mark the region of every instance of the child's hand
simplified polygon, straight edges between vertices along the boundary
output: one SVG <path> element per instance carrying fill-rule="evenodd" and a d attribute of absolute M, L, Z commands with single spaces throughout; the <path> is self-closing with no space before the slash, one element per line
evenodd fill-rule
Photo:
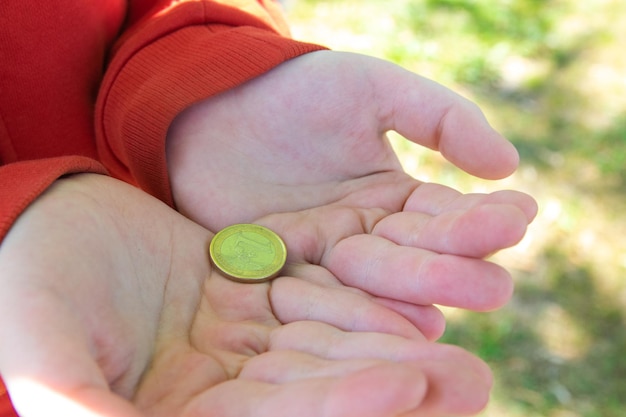
<path fill-rule="evenodd" d="M 0 252 L 0 314 L 5 319 L 0 329 L 0 371 L 20 415 L 29 416 L 71 415 L 124 417 L 217 415 L 221 417 L 344 416 L 374 417 L 455 415 L 477 412 L 487 401 L 492 377 L 483 362 L 459 348 L 427 342 L 406 319 L 357 292 L 343 288 L 317 259 L 327 257 L 329 264 L 341 267 L 341 256 L 350 255 L 350 248 L 340 249 L 338 242 L 355 231 L 353 214 L 342 215 L 340 208 L 335 223 L 320 224 L 319 235 L 310 235 L 310 222 L 299 225 L 300 215 L 267 217 L 264 222 L 287 233 L 291 256 L 283 275 L 271 283 L 243 284 L 230 281 L 212 269 L 206 249 L 213 234 L 132 186 L 103 176 L 84 174 L 59 181 L 24 212 L 3 242 Z M 377 215 L 364 212 L 363 220 L 375 219 Z M 378 327 L 386 333 L 367 331 Z"/>
<path fill-rule="evenodd" d="M 360 225 L 352 236 L 339 243 L 340 254 L 321 259 L 342 283 L 379 297 L 387 305 L 405 309 L 407 304 L 428 305 L 436 303 L 481 310 L 497 308 L 509 299 L 512 286 L 507 272 L 482 258 L 519 242 L 537 211 L 535 201 L 525 194 L 509 191 L 485 195 L 464 195 L 440 185 L 423 184 L 404 173 L 384 133 L 393 129 L 413 141 L 439 151 L 453 163 L 475 175 L 487 178 L 501 178 L 515 171 L 519 158 L 513 146 L 492 129 L 476 106 L 446 88 L 384 61 L 359 55 L 324 51 L 299 57 L 242 86 L 192 106 L 173 121 L 168 138 L 168 163 L 175 202 L 180 212 L 214 231 L 233 223 L 253 221 L 269 214 L 292 221 L 295 217 L 312 231 L 362 217 L 365 212 L 378 214 Z"/>

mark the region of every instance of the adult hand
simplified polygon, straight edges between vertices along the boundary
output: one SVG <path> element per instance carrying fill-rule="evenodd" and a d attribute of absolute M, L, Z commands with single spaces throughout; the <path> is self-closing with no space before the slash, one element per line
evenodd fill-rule
<path fill-rule="evenodd" d="M 188 108 L 172 123 L 167 142 L 168 165 L 177 210 L 214 231 L 232 223 L 253 221 L 271 213 L 286 213 L 287 219 L 299 214 L 301 223 L 309 223 L 310 230 L 360 219 L 364 210 L 380 210 L 371 223 L 360 222 L 347 239 L 338 244 L 343 250 L 319 260 L 345 284 L 379 297 L 380 302 L 401 312 L 410 310 L 413 318 L 420 315 L 408 305 L 441 304 L 477 310 L 496 309 L 508 300 L 513 286 L 509 274 L 501 268 L 484 260 L 488 255 L 519 242 L 537 211 L 535 202 L 525 194 L 507 191 L 486 195 L 463 195 L 444 186 L 423 184 L 404 173 L 384 133 L 393 129 L 412 141 L 439 151 L 448 159 L 471 174 L 487 178 L 501 178 L 515 171 L 519 158 L 513 146 L 490 127 L 477 106 L 441 86 L 387 62 L 361 55 L 324 51 L 298 57 L 241 86 Z M 337 208 L 345 215 L 336 219 Z M 224 209 L 207 210 L 208 206 Z"/>
<path fill-rule="evenodd" d="M 225 279 L 211 268 L 206 249 L 213 234 L 133 187 L 104 176 L 81 174 L 58 181 L 23 213 L 0 246 L 0 341 L 0 372 L 21 416 L 186 416 L 217 415 L 227 417 L 333 416 L 434 416 L 473 413 L 485 405 L 491 382 L 489 371 L 481 361 L 459 348 L 427 342 L 407 320 L 358 293 L 329 289 L 325 298 L 311 286 L 298 285 L 308 274 L 321 283 L 334 274 L 306 259 L 312 256 L 333 257 L 343 237 L 350 234 L 350 223 L 338 221 L 330 227 L 319 226 L 317 238 L 309 234 L 309 222 L 298 228 L 298 217 L 270 216 L 261 220 L 279 231 L 285 226 L 304 237 L 288 239 L 290 257 L 284 275 L 271 283 L 241 284 Z M 359 332 L 364 323 L 368 329 L 378 315 L 384 333 Z M 311 320 L 337 312 L 331 325 Z M 376 218 L 377 214 L 363 212 L 365 222 Z"/>

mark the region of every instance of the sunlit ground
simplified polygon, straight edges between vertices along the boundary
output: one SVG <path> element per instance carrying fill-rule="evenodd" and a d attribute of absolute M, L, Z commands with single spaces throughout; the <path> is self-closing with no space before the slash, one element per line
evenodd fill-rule
<path fill-rule="evenodd" d="M 497 260 L 512 270 L 518 288 L 510 305 L 494 314 L 449 312 L 449 325 L 444 341 L 459 344 L 483 357 L 493 367 L 497 380 L 492 403 L 482 416 L 540 417 L 616 417 L 626 415 L 626 215 L 626 17 L 626 2 L 619 0 L 511 0 L 503 3 L 489 0 L 332 0 L 324 1 L 291 1 L 289 13 L 295 38 L 321 43 L 336 49 L 354 51 L 385 58 L 442 83 L 479 103 L 494 126 L 514 142 L 523 158 L 520 170 L 511 178 L 496 182 L 476 180 L 449 166 L 442 158 L 394 138 L 406 170 L 421 180 L 440 182 L 468 192 L 513 188 L 531 193 L 539 202 L 540 212 L 523 243 L 497 256 Z"/>

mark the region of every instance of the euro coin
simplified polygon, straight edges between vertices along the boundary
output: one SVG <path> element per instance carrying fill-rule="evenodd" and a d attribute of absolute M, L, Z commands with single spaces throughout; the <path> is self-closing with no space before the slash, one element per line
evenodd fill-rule
<path fill-rule="evenodd" d="M 209 253 L 213 264 L 228 278 L 237 282 L 256 283 L 267 281 L 277 276 L 285 264 L 287 255 L 286 246 L 282 239 L 273 231 L 263 226 L 252 224 L 236 224 L 227 227 L 217 233 L 213 238 L 209 247 Z"/>

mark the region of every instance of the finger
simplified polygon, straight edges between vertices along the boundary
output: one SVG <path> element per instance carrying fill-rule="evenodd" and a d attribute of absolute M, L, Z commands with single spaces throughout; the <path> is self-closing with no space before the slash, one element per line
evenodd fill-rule
<path fill-rule="evenodd" d="M 413 340 L 396 335 L 373 332 L 354 332 L 344 331 L 328 324 L 317 322 L 294 322 L 274 329 L 270 335 L 269 351 L 299 351 L 324 359 L 337 361 L 341 360 L 370 359 L 398 362 L 413 362 L 441 360 L 446 361 L 454 360 L 467 361 L 475 372 L 487 379 L 491 379 L 491 373 L 483 362 L 467 359 L 474 357 L 464 350 L 455 346 L 423 341 Z"/>
<path fill-rule="evenodd" d="M 424 402 L 420 410 L 424 411 L 432 406 L 432 411 L 437 410 L 455 414 L 472 413 L 481 409 L 488 399 L 488 393 L 493 383 L 492 373 L 484 362 L 460 348 L 455 346 L 415 341 L 392 335 L 372 333 L 345 332 L 322 323 L 312 322 L 299 322 L 283 326 L 273 331 L 270 340 L 270 350 L 278 351 L 275 357 L 268 356 L 268 363 L 263 363 L 264 359 L 259 356 L 255 371 L 260 375 L 265 371 L 272 373 L 267 368 L 277 365 L 277 356 L 284 352 L 305 352 L 318 358 L 327 359 L 319 362 L 305 356 L 298 358 L 321 368 L 316 371 L 308 369 L 312 372 L 325 372 L 329 375 L 339 376 L 351 366 L 365 366 L 369 360 L 385 360 L 418 366 L 427 375 L 429 382 L 429 400 Z M 284 371 L 288 373 L 299 366 L 292 364 L 291 369 L 287 366 Z M 467 386 L 478 389 L 470 394 L 467 390 Z M 348 360 L 348 364 L 338 365 L 344 360 Z"/>
<path fill-rule="evenodd" d="M 467 367 L 467 362 L 450 360 L 450 361 L 419 362 L 420 369 L 427 375 L 429 383 L 429 390 L 426 397 L 418 409 L 406 415 L 418 417 L 427 416 L 474 415 L 484 409 L 488 402 L 491 389 L 493 385 L 491 377 L 483 378 L 482 373 L 475 373 L 471 368 Z M 484 369 L 487 369 L 485 364 Z"/>
<path fill-rule="evenodd" d="M 417 409 L 424 398 L 427 388 L 426 378 L 419 370 L 401 365 L 389 363 L 372 367 L 338 378 L 315 378 L 279 385 L 247 380 L 233 380 L 219 385 L 199 395 L 186 409 L 182 416 L 218 415 L 225 417 L 291 417 L 295 415 L 303 417 L 388 417 L 402 415 Z"/>
<path fill-rule="evenodd" d="M 480 204 L 495 204 L 512 205 L 520 209 L 526 216 L 529 223 L 535 218 L 538 209 L 536 201 L 530 196 L 524 193 L 511 190 L 503 190 L 488 194 L 463 194 L 458 191 L 443 185 L 432 183 L 425 183 L 417 187 L 409 197 L 404 206 L 403 211 L 421 212 L 435 216 L 444 212 L 475 207 Z"/>
<path fill-rule="evenodd" d="M 384 128 L 395 130 L 409 140 L 439 151 L 451 162 L 469 173 L 488 179 L 502 178 L 511 174 L 518 166 L 519 156 L 514 146 L 491 127 L 481 111 L 475 104 L 437 83 L 396 66 L 388 65 L 381 65 L 371 78 L 381 100 L 382 114 L 387 116 Z"/>
<path fill-rule="evenodd" d="M 464 368 L 465 363 L 451 362 L 435 362 L 428 364 L 401 364 L 385 363 L 352 373 L 343 377 L 307 379 L 279 385 L 247 380 L 233 380 L 198 395 L 181 416 L 217 415 L 228 417 L 277 417 L 298 415 L 304 417 L 372 417 L 470 415 L 477 413 L 483 408 L 488 400 L 491 384 L 475 373 Z"/>
<path fill-rule="evenodd" d="M 295 409 L 299 409 L 298 416 L 372 416 L 425 415 L 422 410 L 436 415 L 473 413 L 483 407 L 491 386 L 491 375 L 483 362 L 456 347 L 409 340 L 398 336 L 375 333 L 343 332 L 325 324 L 314 322 L 299 322 L 284 326 L 272 332 L 269 352 L 247 362 L 237 381 L 223 383 L 198 396 L 182 415 L 205 415 L 210 410 L 219 416 L 274 416 L 293 415 Z M 385 358 L 390 358 L 402 363 L 389 363 Z M 358 389 L 345 391 L 350 386 Z"/>
<path fill-rule="evenodd" d="M 408 338 L 423 340 L 424 336 L 413 324 L 400 314 L 374 301 L 368 296 L 358 290 L 352 291 L 344 289 L 318 285 L 298 278 L 282 277 L 273 282 L 271 287 L 270 300 L 274 314 L 283 323 L 312 320 L 324 322 L 348 331 L 375 331 L 401 335 Z"/>
<path fill-rule="evenodd" d="M 429 382 L 428 391 L 424 401 L 419 408 L 423 411 L 430 408 L 440 411 L 443 406 L 448 412 L 458 412 L 467 408 L 473 410 L 483 408 L 487 398 L 484 394 L 478 399 L 456 388 L 478 383 L 482 386 L 483 391 L 488 392 L 492 384 L 492 375 L 483 363 L 460 349 L 446 349 L 448 346 L 423 343 L 415 348 L 427 351 L 421 355 L 425 358 L 418 361 L 407 361 L 400 364 L 414 369 L 416 374 L 424 373 Z M 285 384 L 321 378 L 346 378 L 375 367 L 388 367 L 392 362 L 374 359 L 328 360 L 298 351 L 289 350 L 269 352 L 255 357 L 247 362 L 238 379 L 251 380 L 275 384 Z M 442 383 L 446 383 L 446 389 L 441 389 Z"/>
<path fill-rule="evenodd" d="M 415 326 L 422 334 L 426 340 L 434 341 L 440 338 L 444 333 L 446 326 L 445 318 L 442 312 L 436 307 L 432 305 L 419 305 L 386 298 L 376 297 L 373 301 L 401 315 Z"/>
<path fill-rule="evenodd" d="M 386 238 L 400 245 L 425 249 L 435 252 L 477 258 L 482 258 L 502 249 L 513 246 L 519 242 L 525 235 L 528 223 L 526 216 L 520 209 L 513 205 L 495 204 L 482 204 L 465 210 L 459 209 L 445 212 L 433 217 L 419 212 L 402 212 L 393 214 L 381 220 L 374 228 L 373 234 Z"/>
<path fill-rule="evenodd" d="M 381 237 L 370 235 L 356 235 L 340 241 L 326 257 L 325 266 L 345 285 L 359 288 L 376 296 L 422 305 L 437 304 L 481 311 L 491 310 L 500 307 L 511 298 L 513 287 L 511 276 L 506 270 L 495 264 L 479 259 L 443 254 L 438 254 L 422 249 L 400 246 Z"/>
<path fill-rule="evenodd" d="M 341 328 L 355 330 L 375 330 L 399 334 L 409 337 L 426 337 L 429 341 L 440 337 L 445 327 L 445 321 L 439 310 L 430 305 L 417 305 L 379 298 L 374 299 L 368 294 L 355 288 L 347 288 L 325 269 L 306 264 L 306 262 L 320 263 L 326 248 L 331 247 L 341 236 L 363 233 L 364 226 L 370 231 L 381 217 L 382 210 L 359 210 L 360 215 L 355 216 L 355 210 L 347 209 L 339 209 L 326 216 L 331 222 L 314 222 L 312 227 L 307 227 L 295 233 L 284 221 L 277 223 L 277 217 L 267 218 L 269 226 L 284 236 L 290 253 L 290 263 L 283 273 L 299 279 L 284 277 L 273 281 L 270 295 L 274 313 L 284 323 L 301 320 L 323 320 Z M 353 314 L 353 310 L 361 312 L 358 316 Z"/>

